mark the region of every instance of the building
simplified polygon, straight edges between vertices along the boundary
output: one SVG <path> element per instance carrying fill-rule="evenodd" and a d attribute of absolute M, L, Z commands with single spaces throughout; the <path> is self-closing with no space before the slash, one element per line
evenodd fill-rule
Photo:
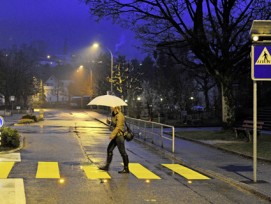
<path fill-rule="evenodd" d="M 61 80 L 57 78 L 53 75 L 51 75 L 44 83 L 44 93 L 46 102 L 50 104 L 55 103 L 65 104 L 69 102 L 69 94 L 68 87 L 71 82 L 70 80 Z"/>

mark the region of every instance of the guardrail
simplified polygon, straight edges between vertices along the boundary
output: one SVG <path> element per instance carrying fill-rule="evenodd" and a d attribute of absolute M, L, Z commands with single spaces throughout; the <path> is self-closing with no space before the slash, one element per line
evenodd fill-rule
<path fill-rule="evenodd" d="M 142 139 L 145 141 L 150 141 L 152 144 L 159 145 L 163 148 L 164 148 L 164 140 L 172 142 L 171 143 L 171 150 L 173 154 L 175 150 L 175 127 L 173 126 L 155 122 L 132 118 L 126 116 L 126 121 L 133 132 L 135 133 L 135 137 Z M 168 133 L 171 132 L 171 134 Z"/>

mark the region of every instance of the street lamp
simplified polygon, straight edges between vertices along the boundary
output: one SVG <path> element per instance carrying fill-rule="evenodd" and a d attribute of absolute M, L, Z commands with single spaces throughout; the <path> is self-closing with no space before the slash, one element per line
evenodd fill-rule
<path fill-rule="evenodd" d="M 111 61 L 110 69 L 111 73 L 111 82 L 110 80 L 111 86 L 111 90 L 110 90 L 112 95 L 113 91 L 113 79 L 112 81 L 113 77 L 113 56 L 112 51 L 108 48 L 106 48 L 109 52 L 110 53 Z M 98 48 L 99 47 L 99 43 L 94 43 L 93 46 L 94 48 Z"/>
<path fill-rule="evenodd" d="M 76 72 L 80 72 L 80 70 L 82 70 L 84 66 L 82 65 L 80 65 L 76 71 Z"/>

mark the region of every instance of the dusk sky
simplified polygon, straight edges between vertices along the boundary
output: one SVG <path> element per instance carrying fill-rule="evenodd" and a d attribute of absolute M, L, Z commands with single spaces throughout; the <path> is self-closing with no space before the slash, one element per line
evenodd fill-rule
<path fill-rule="evenodd" d="M 104 48 L 108 48 L 112 51 L 113 55 L 121 54 L 126 55 L 128 59 L 135 58 L 135 57 L 141 59 L 145 56 L 133 46 L 139 41 L 136 41 L 132 32 L 123 29 L 118 25 L 111 24 L 111 21 L 104 21 L 97 24 L 88 12 L 88 7 L 78 0 L 1 0 L 0 15 L 0 49 L 9 48 L 13 45 L 20 45 L 24 43 L 30 44 L 33 41 L 42 40 L 46 42 L 48 54 L 63 54 L 64 44 L 66 38 L 69 53 L 73 53 L 84 49 L 97 41 L 102 44 Z"/>

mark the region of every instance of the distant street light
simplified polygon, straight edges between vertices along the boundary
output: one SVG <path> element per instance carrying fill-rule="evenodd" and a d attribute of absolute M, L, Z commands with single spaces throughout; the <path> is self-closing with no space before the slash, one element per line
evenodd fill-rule
<path fill-rule="evenodd" d="M 111 90 L 110 90 L 112 95 L 113 91 L 113 79 L 112 81 L 113 77 L 113 56 L 112 52 L 109 48 L 105 48 L 109 51 L 111 58 L 111 63 L 110 67 L 111 73 L 111 82 L 110 80 L 111 86 Z M 94 48 L 98 48 L 99 47 L 99 43 L 94 43 L 93 46 Z"/>
<path fill-rule="evenodd" d="M 83 65 L 80 65 L 76 71 L 78 72 L 83 69 Z"/>

